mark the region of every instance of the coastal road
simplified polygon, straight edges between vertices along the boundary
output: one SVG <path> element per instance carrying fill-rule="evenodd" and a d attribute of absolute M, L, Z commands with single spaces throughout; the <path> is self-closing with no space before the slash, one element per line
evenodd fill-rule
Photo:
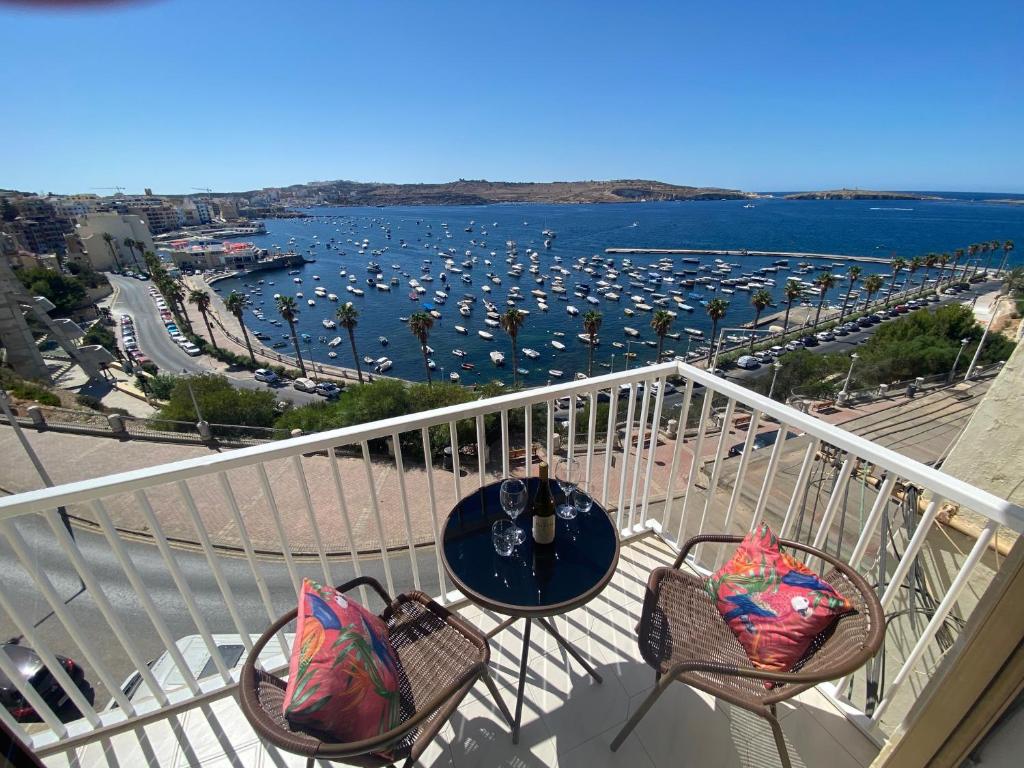
<path fill-rule="evenodd" d="M 320 396 L 298 391 L 292 388 L 272 387 L 255 380 L 250 372 L 244 371 L 236 373 L 226 372 L 216 362 L 206 356 L 190 357 L 169 336 L 153 299 L 148 292 L 152 285 L 151 281 L 141 281 L 116 275 L 109 275 L 110 282 L 118 289 L 117 297 L 110 307 L 116 319 L 122 314 L 132 315 L 138 343 L 144 354 L 152 360 L 162 372 L 194 374 L 219 373 L 226 376 L 234 386 L 247 389 L 272 391 L 280 399 L 287 399 L 299 405 L 322 401 Z M 194 317 L 193 322 L 202 322 Z"/>
<path fill-rule="evenodd" d="M 78 576 L 58 544 L 50 527 L 38 515 L 16 521 L 15 525 L 27 543 L 35 567 L 45 573 L 104 666 L 119 684 L 136 671 L 122 645 L 118 642 L 88 591 L 82 591 Z M 90 569 L 144 659 L 153 660 L 165 649 L 104 535 L 77 527 L 74 533 L 77 545 Z M 74 658 L 86 668 L 87 678 L 96 688 L 96 707 L 104 706 L 109 698 L 94 670 L 19 564 L 5 537 L 0 537 L 0 561 L 5 562 L 4 593 L 22 615 L 29 618 L 52 651 Z M 123 544 L 148 593 L 175 640 L 198 632 L 158 549 L 150 543 L 126 539 Z M 237 629 L 225 608 L 225 602 L 205 556 L 200 552 L 175 548 L 174 559 L 185 575 L 200 614 L 213 633 L 237 634 Z M 260 634 L 270 622 L 247 559 L 226 554 L 217 559 L 247 633 Z M 286 566 L 281 560 L 263 560 L 257 564 L 271 596 L 275 617 L 295 607 L 296 594 Z M 417 549 L 417 561 L 424 590 L 430 594 L 440 594 L 432 546 Z M 413 584 L 408 553 L 393 554 L 390 561 L 396 588 Z M 331 580 L 337 585 L 356 575 L 349 559 L 331 560 Z M 323 580 L 323 570 L 315 559 L 296 561 L 298 576 Z M 363 573 L 384 581 L 383 566 L 379 556 L 360 559 Z M 17 628 L 5 613 L 0 619 L 0 632 L 3 639 L 20 637 Z"/>

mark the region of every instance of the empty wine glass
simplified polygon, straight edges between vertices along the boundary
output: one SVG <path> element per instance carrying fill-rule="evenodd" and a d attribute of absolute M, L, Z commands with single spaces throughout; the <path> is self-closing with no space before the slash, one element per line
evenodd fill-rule
<path fill-rule="evenodd" d="M 570 502 L 575 511 L 579 514 L 588 514 L 593 504 L 593 500 L 590 487 L 588 483 L 582 480 L 577 482 L 570 494 Z"/>
<path fill-rule="evenodd" d="M 520 529 L 510 520 L 497 520 L 492 527 L 492 540 L 495 551 L 502 557 L 510 557 L 516 546 L 516 532 Z"/>
<path fill-rule="evenodd" d="M 578 460 L 571 458 L 566 458 L 558 461 L 556 465 L 556 479 L 566 501 L 556 509 L 556 514 L 563 519 L 570 520 L 576 517 L 576 511 L 569 501 L 571 492 L 576 486 L 580 471 L 580 464 Z"/>
<path fill-rule="evenodd" d="M 500 488 L 500 502 L 503 509 L 514 525 L 517 517 L 524 511 L 527 503 L 528 497 L 526 484 L 522 480 L 514 478 L 510 478 L 503 481 Z M 523 543 L 525 539 L 525 533 L 516 525 L 515 544 Z"/>

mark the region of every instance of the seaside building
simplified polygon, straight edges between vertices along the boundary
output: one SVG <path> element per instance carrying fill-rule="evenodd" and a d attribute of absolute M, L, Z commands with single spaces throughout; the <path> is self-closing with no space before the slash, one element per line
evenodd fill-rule
<path fill-rule="evenodd" d="M 0 225 L 10 234 L 16 238 L 21 248 L 38 254 L 55 253 L 63 253 L 65 246 L 64 235 L 73 230 L 70 220 L 58 212 L 52 204 L 45 199 L 32 195 L 23 195 L 15 193 L 4 197 L 4 220 Z"/>
<path fill-rule="evenodd" d="M 144 251 L 155 251 L 151 233 L 145 219 L 139 215 L 100 212 L 78 217 L 76 227 L 79 236 L 93 268 L 98 271 L 128 267 L 141 268 Z M 129 240 L 137 243 L 132 250 L 124 244 Z M 109 234 L 113 238 L 108 246 L 103 234 Z"/>
<path fill-rule="evenodd" d="M 211 205 L 205 201 L 185 198 L 178 210 L 182 216 L 182 223 L 187 226 L 193 226 L 205 224 L 209 224 L 213 219 L 213 213 Z"/>
<path fill-rule="evenodd" d="M 98 210 L 101 204 L 101 199 L 97 194 L 85 193 L 86 194 L 63 195 L 52 195 L 47 197 L 47 202 L 51 204 L 60 216 L 70 219 Z"/>
<path fill-rule="evenodd" d="M 167 243 L 162 249 L 162 253 L 171 259 L 176 266 L 183 270 L 242 269 L 254 265 L 263 253 L 251 243 L 239 242 L 223 242 L 207 238 L 188 238 Z"/>

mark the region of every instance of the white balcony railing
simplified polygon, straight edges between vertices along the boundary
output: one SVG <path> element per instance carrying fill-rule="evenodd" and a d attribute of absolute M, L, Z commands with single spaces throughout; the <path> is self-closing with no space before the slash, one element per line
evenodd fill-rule
<path fill-rule="evenodd" d="M 334 583 L 365 572 L 380 576 L 392 593 L 414 587 L 456 602 L 440 565 L 435 533 L 455 500 L 500 475 L 536 473 L 535 449 L 551 457 L 566 453 L 579 459 L 594 494 L 614 516 L 624 538 L 654 532 L 672 545 L 707 530 L 744 531 L 767 519 L 779 534 L 837 552 L 877 584 L 883 604 L 894 617 L 911 612 L 918 589 L 903 589 L 919 568 L 940 511 L 951 504 L 983 516 L 988 523 L 931 590 L 927 610 L 905 628 L 895 618 L 888 631 L 897 657 L 860 698 L 844 680 L 826 691 L 842 698 L 866 727 L 879 723 L 906 685 L 917 691 L 928 675 L 912 674 L 935 655 L 935 638 L 944 634 L 966 586 L 973 580 L 998 526 L 1024 529 L 1022 509 L 934 469 L 688 365 L 668 363 L 11 496 L 0 499 L 0 548 L 6 560 L 0 606 L 9 627 L 34 649 L 81 716 L 66 723 L 15 671 L 7 654 L 0 651 L 0 666 L 42 718 L 42 724 L 24 725 L 0 707 L 0 717 L 42 756 L 229 694 L 237 676 L 217 652 L 215 635 L 234 635 L 247 651 L 262 628 L 295 603 L 296 588 L 305 574 Z M 209 651 L 214 673 L 200 679 L 175 642 L 185 635 L 199 635 Z M 57 654 L 78 660 L 97 689 L 95 700 L 73 683 Z M 148 664 L 162 654 L 178 671 L 176 685 L 157 678 Z M 726 554 L 709 545 L 694 552 L 694 566 L 711 570 Z M 421 459 L 450 441 L 452 468 Z M 767 424 L 780 435 L 770 449 L 751 450 Z M 136 674 L 147 696 L 122 690 L 123 679 Z M 57 509 L 80 520 L 73 538 Z M 678 393 L 665 395 L 669 377 L 679 383 Z M 746 450 L 730 458 L 730 444 L 740 441 Z M 927 501 L 922 513 L 915 502 L 918 493 Z M 279 644 L 287 659 L 288 637 Z M 487 462 L 488 443 L 497 449 Z"/>

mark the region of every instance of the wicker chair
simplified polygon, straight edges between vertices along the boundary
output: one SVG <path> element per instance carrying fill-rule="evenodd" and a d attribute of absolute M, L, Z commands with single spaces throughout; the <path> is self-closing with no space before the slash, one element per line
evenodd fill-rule
<path fill-rule="evenodd" d="M 655 670 L 657 685 L 610 745 L 614 752 L 669 685 L 677 680 L 757 714 L 768 721 L 784 768 L 792 767 L 776 711 L 776 704 L 791 698 L 821 682 L 842 677 L 860 668 L 880 647 L 885 632 L 882 607 L 868 583 L 848 565 L 813 547 L 787 540 L 779 542 L 786 548 L 802 550 L 821 560 L 828 567 L 822 577 L 855 605 L 855 612 L 840 617 L 829 630 L 816 637 L 806 655 L 788 672 L 774 672 L 754 668 L 746 653 L 721 616 L 705 587 L 705 579 L 680 569 L 690 549 L 703 542 L 740 543 L 741 535 L 698 535 L 687 542 L 671 568 L 659 567 L 650 574 L 640 623 L 637 628 L 641 655 Z M 771 689 L 765 686 L 766 680 L 775 683 Z"/>
<path fill-rule="evenodd" d="M 239 686 L 240 707 L 261 739 L 283 750 L 308 757 L 307 768 L 317 760 L 341 760 L 358 766 L 385 766 L 403 759 L 406 768 L 413 765 L 478 680 L 483 680 L 510 726 L 512 718 L 487 670 L 489 650 L 486 638 L 458 617 L 420 592 L 409 592 L 393 600 L 376 580 L 361 576 L 340 586 L 337 590 L 345 592 L 359 585 L 370 586 L 384 601 L 386 607 L 381 617 L 389 631 L 389 641 L 399 662 L 402 705 L 402 722 L 390 731 L 362 741 L 345 743 L 332 742 L 325 734 L 291 725 L 283 715 L 286 681 L 256 667 L 256 660 L 267 643 L 298 615 L 296 609 L 283 616 L 265 631 L 256 643 L 242 670 Z"/>

